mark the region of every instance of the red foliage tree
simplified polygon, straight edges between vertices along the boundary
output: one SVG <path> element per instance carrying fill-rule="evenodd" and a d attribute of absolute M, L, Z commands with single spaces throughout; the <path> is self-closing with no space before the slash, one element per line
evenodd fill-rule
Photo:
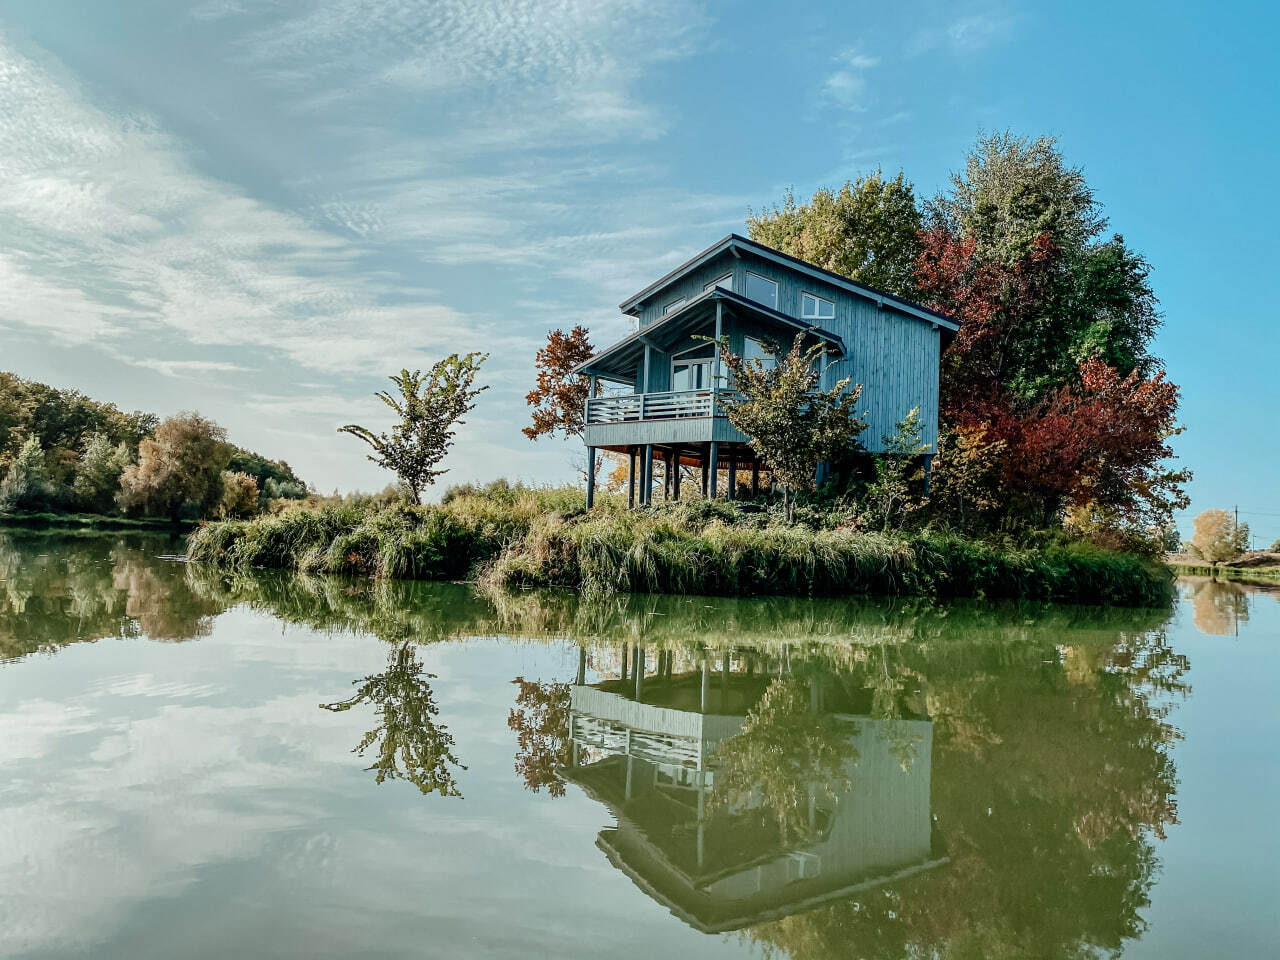
<path fill-rule="evenodd" d="M 589 385 L 586 377 L 572 373 L 573 369 L 591 357 L 594 352 L 587 329 L 579 324 L 567 333 L 558 329 L 550 331 L 546 345 L 537 352 L 536 361 L 538 371 L 536 388 L 527 394 L 526 401 L 532 408 L 532 425 L 523 428 L 523 432 L 531 439 L 561 431 L 567 436 L 581 434 Z"/>

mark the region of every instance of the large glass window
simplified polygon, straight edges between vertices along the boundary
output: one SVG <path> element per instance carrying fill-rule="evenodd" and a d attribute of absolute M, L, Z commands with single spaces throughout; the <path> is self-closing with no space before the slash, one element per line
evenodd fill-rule
<path fill-rule="evenodd" d="M 801 314 L 802 319 L 815 320 L 833 319 L 835 315 L 835 306 L 833 302 L 824 298 L 805 292 L 802 296 Z"/>
<path fill-rule="evenodd" d="M 733 291 L 733 274 L 729 273 L 710 282 L 704 285 L 704 292 L 718 288 Z"/>
<path fill-rule="evenodd" d="M 774 309 L 778 308 L 778 284 L 774 281 L 754 273 L 747 272 L 744 292 L 745 296 L 754 301 Z"/>
<path fill-rule="evenodd" d="M 671 389 L 677 391 L 710 389 L 712 360 L 698 359 L 700 360 L 675 360 L 672 365 L 672 378 Z"/>

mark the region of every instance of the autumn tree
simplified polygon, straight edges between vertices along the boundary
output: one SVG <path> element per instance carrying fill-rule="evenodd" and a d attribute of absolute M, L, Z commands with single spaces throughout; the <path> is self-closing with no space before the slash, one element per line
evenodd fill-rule
<path fill-rule="evenodd" d="M 259 492 L 256 479 L 245 472 L 227 470 L 222 473 L 223 488 L 218 511 L 220 517 L 234 519 L 252 516 L 258 509 Z"/>
<path fill-rule="evenodd" d="M 798 201 L 792 189 L 785 193 L 781 204 L 750 215 L 748 221 L 749 236 L 754 240 L 867 285 L 907 298 L 915 298 L 914 262 L 920 248 L 921 215 L 917 207 L 913 188 L 902 172 L 887 180 L 878 169 L 873 175 L 846 182 L 838 191 L 822 187 L 807 201 Z"/>
<path fill-rule="evenodd" d="M 789 352 L 781 356 L 781 346 L 769 342 L 767 349 L 777 357 L 776 364 L 765 364 L 759 359 L 750 360 L 729 351 L 727 340 L 721 344 L 722 358 L 732 378 L 737 394 L 722 401 L 728 421 L 749 438 L 752 446 L 769 465 L 774 477 L 788 490 L 815 490 L 817 466 L 849 450 L 866 426 L 866 419 L 855 410 L 861 394 L 861 385 L 850 387 L 851 379 L 846 376 L 829 389 L 820 389 L 824 370 L 821 364 L 823 345 L 803 346 L 803 335 L 798 333 Z"/>
<path fill-rule="evenodd" d="M 422 490 L 447 471 L 438 467 L 452 444 L 456 426 L 465 422 L 462 416 L 474 409 L 476 397 L 488 387 L 474 385 L 480 368 L 488 353 L 473 352 L 464 355 L 454 354 L 436 362 L 427 372 L 403 370 L 390 378 L 398 390 L 398 396 L 382 390 L 375 395 L 394 411 L 399 420 L 389 433 L 375 433 L 363 426 L 349 423 L 337 431 L 358 437 L 373 449 L 369 460 L 396 473 L 414 504 L 421 503 Z"/>
<path fill-rule="evenodd" d="M 1202 558 L 1212 564 L 1234 559 L 1248 548 L 1248 525 L 1237 525 L 1231 513 L 1220 509 L 1209 509 L 1198 514 L 1194 520 L 1194 530 L 1191 543 Z"/>
<path fill-rule="evenodd" d="M 138 462 L 127 466 L 122 473 L 119 502 L 126 510 L 179 519 L 182 515 L 209 516 L 216 510 L 223 493 L 222 474 L 231 456 L 231 447 L 226 441 L 226 430 L 196 413 L 181 413 L 162 422 L 152 435 L 140 442 Z"/>
<path fill-rule="evenodd" d="M 589 389 L 588 377 L 571 372 L 595 353 L 586 327 L 579 325 L 567 333 L 559 329 L 550 331 L 546 345 L 538 351 L 536 357 L 537 379 L 535 388 L 526 395 L 526 401 L 531 408 L 532 424 L 523 428 L 523 433 L 531 439 L 560 432 L 564 437 L 581 435 Z"/>
<path fill-rule="evenodd" d="M 1107 222 L 1082 173 L 1066 164 L 1053 138 L 1025 139 L 1006 133 L 980 138 L 948 190 L 930 203 L 915 275 L 926 304 L 955 316 L 962 324 L 942 362 L 941 414 L 947 428 L 1003 445 L 1001 479 L 1015 516 L 1034 525 L 1051 524 L 1073 513 L 1137 532 L 1162 528 L 1185 499 L 1187 472 L 1170 468 L 1168 439 L 1177 433 L 1177 387 L 1168 382 L 1148 347 L 1159 324 L 1158 305 L 1148 281 L 1149 265 L 1117 235 L 1104 239 Z"/>

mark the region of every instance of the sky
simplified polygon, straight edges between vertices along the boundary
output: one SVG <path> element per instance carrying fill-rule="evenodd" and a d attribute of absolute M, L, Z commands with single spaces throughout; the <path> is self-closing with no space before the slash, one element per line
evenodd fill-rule
<path fill-rule="evenodd" d="M 459 434 L 444 483 L 504 476 L 545 483 L 572 479 L 579 445 L 522 436 L 535 352 L 550 328 L 585 323 L 600 346 L 628 332 L 617 303 L 795 188 L 799 195 L 876 170 L 905 171 L 922 197 L 942 190 L 980 131 L 1056 136 L 1068 162 L 1083 168 L 1115 231 L 1149 259 L 1165 322 L 1155 347 L 1183 392 L 1180 461 L 1194 470 L 1191 510 L 1238 507 L 1262 546 L 1280 537 L 1276 304 L 1268 283 L 1277 276 L 1275 153 L 1280 144 L 1280 81 L 1271 67 L 1280 14 L 1261 4 L 930 2 L 761 3 L 395 0 L 131 0 L 130 4 L 0 0 L 0 369 L 162 416 L 194 408 L 225 426 L 236 443 L 288 462 L 319 490 L 380 489 L 390 479 L 338 425 L 390 425 L 374 395 L 389 374 L 458 351 L 485 350 L 488 388 Z"/>

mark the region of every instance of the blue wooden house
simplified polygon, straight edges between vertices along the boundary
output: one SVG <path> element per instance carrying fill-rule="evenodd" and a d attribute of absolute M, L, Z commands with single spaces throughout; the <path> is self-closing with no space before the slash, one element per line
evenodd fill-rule
<path fill-rule="evenodd" d="M 927 447 L 936 448 L 940 354 L 959 325 L 946 315 L 864 285 L 738 235 L 729 235 L 623 302 L 620 310 L 637 321 L 636 332 L 600 352 L 576 369 L 591 381 L 583 432 L 592 469 L 599 449 L 624 454 L 630 465 L 630 501 L 646 502 L 652 497 L 654 460 L 666 463 L 667 495 L 679 497 L 679 465 L 701 468 L 704 494 L 716 496 L 718 470 L 728 469 L 730 496 L 737 488 L 737 471 L 750 470 L 754 491 L 766 465 L 724 414 L 724 397 L 734 389 L 721 368 L 719 342 L 723 336 L 735 354 L 772 363 L 765 345 L 770 342 L 789 348 L 797 334 L 822 348 L 828 385 L 846 377 L 863 386 L 861 410 L 869 423 L 860 442 L 873 453 L 909 409 L 919 407 Z M 588 500 L 594 499 L 594 469 L 588 470 Z"/>

